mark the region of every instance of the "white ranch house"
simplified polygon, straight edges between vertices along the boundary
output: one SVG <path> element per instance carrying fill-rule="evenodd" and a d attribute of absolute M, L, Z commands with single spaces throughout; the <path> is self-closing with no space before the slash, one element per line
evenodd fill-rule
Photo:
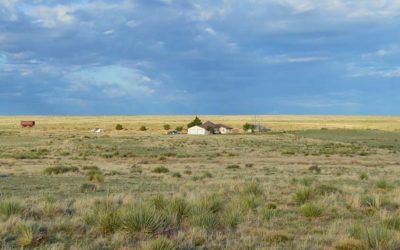
<path fill-rule="evenodd" d="M 189 128 L 188 130 L 188 134 L 191 135 L 206 135 L 210 134 L 210 130 L 212 130 L 213 129 L 215 134 L 228 134 L 232 133 L 232 128 L 228 126 L 221 124 L 215 124 L 209 121 L 207 121 L 201 125 L 197 125 Z"/>

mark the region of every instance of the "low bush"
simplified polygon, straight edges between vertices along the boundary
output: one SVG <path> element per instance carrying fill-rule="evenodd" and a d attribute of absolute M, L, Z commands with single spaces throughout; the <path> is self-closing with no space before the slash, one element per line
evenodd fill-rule
<path fill-rule="evenodd" d="M 240 166 L 236 164 L 232 164 L 234 165 L 229 165 L 225 168 L 227 169 L 230 169 L 235 170 L 236 169 L 240 169 Z"/>
<path fill-rule="evenodd" d="M 117 124 L 115 128 L 117 130 L 123 130 L 123 126 L 121 124 Z"/>
<path fill-rule="evenodd" d="M 45 169 L 45 173 L 50 175 L 53 174 L 55 175 L 62 174 L 69 172 L 79 172 L 79 168 L 72 166 L 57 166 L 53 167 L 49 167 Z"/>
<path fill-rule="evenodd" d="M 155 170 L 154 168 L 152 172 L 155 173 L 168 173 L 169 171 L 169 169 L 163 166 L 158 166 L 160 167 L 156 167 Z"/>

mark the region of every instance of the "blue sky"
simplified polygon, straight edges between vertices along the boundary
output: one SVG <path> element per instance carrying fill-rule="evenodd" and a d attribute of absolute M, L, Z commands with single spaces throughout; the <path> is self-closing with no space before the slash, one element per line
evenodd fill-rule
<path fill-rule="evenodd" d="M 91 0 L 0 0 L 0 115 L 25 114 L 316 114 L 371 114 L 400 115 L 400 1 L 396 0 L 143 0 L 115 0 L 111 1 Z"/>

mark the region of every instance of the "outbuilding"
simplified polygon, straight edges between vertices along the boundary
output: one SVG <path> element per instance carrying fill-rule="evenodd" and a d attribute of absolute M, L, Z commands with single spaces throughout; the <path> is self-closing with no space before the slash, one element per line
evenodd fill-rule
<path fill-rule="evenodd" d="M 35 121 L 21 121 L 20 123 L 21 127 L 25 128 L 28 127 L 34 127 L 35 125 Z"/>

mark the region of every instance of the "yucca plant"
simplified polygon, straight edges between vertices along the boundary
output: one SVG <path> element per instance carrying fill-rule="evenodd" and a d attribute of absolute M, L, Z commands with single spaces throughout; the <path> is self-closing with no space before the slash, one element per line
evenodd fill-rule
<path fill-rule="evenodd" d="M 163 230 L 169 225 L 167 216 L 163 213 L 152 208 L 144 206 L 132 206 L 125 209 L 122 215 L 122 225 L 124 229 L 128 232 L 133 234 L 136 233 L 144 233 L 153 234 Z"/>
<path fill-rule="evenodd" d="M 168 215 L 172 217 L 178 225 L 179 224 L 180 224 L 183 219 L 183 218 L 188 217 L 191 211 L 191 206 L 185 199 L 181 198 L 175 198 L 168 204 L 167 211 Z"/>
<path fill-rule="evenodd" d="M 193 207 L 189 220 L 190 220 L 190 224 L 194 227 L 199 227 L 207 230 L 208 231 L 212 231 L 220 224 L 218 216 L 211 211 L 207 209 L 200 207 L 195 207 L 194 209 Z"/>

